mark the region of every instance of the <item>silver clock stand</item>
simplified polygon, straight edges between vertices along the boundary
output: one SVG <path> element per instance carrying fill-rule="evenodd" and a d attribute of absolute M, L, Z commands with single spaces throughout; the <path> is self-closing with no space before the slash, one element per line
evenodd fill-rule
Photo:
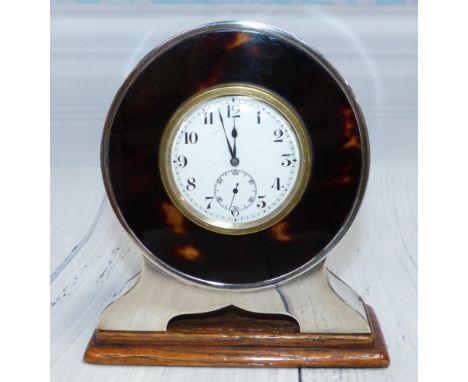
<path fill-rule="evenodd" d="M 104 310 L 97 329 L 91 340 L 85 355 L 85 361 L 93 363 L 158 365 L 215 366 L 334 367 L 386 367 L 389 360 L 382 334 L 374 313 L 352 289 L 327 269 L 323 262 L 311 270 L 284 283 L 267 288 L 252 290 L 226 290 L 188 284 L 155 268 L 145 259 L 140 278 L 134 287 Z M 264 333 L 257 328 L 229 328 L 224 325 L 219 329 L 193 325 L 174 331 L 168 329 L 169 322 L 176 317 L 216 311 L 232 305 L 244 311 L 262 315 L 280 315 L 293 319 L 297 322 L 299 330 L 295 332 L 287 329 L 285 333 L 280 332 L 284 326 L 274 327 L 267 325 Z"/>

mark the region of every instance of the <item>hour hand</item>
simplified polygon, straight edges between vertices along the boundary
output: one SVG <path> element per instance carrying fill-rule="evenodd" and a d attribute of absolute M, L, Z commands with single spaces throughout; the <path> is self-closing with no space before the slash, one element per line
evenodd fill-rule
<path fill-rule="evenodd" d="M 233 139 L 233 152 L 232 157 L 230 162 L 232 166 L 236 167 L 239 163 L 239 159 L 237 158 L 236 139 L 238 135 L 238 133 L 235 124 L 236 119 L 234 116 L 233 121 L 233 128 L 231 134 L 231 135 Z"/>
<path fill-rule="evenodd" d="M 233 153 L 235 157 L 236 155 L 236 139 L 238 135 L 238 133 L 235 125 L 235 121 L 236 119 L 234 117 L 233 122 L 233 128 L 231 134 L 231 135 L 233 139 Z"/>

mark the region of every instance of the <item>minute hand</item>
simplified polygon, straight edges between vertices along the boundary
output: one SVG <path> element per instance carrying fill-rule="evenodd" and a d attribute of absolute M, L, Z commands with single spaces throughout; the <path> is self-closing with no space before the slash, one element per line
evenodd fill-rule
<path fill-rule="evenodd" d="M 231 159 L 235 157 L 235 154 L 227 136 L 222 115 L 218 107 L 219 118 L 221 122 L 221 124 L 225 137 L 228 147 L 231 157 Z"/>

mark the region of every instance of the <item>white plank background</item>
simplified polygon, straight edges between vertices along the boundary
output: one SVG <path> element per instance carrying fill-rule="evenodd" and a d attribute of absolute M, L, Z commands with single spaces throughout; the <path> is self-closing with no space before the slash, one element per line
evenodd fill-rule
<path fill-rule="evenodd" d="M 53 4 L 51 28 L 51 361 L 52 381 L 146 381 L 150 380 L 251 381 L 415 381 L 417 377 L 417 40 L 416 7 L 382 6 L 329 7 L 270 5 L 219 6 L 206 4 L 194 5 L 102 4 Z M 321 51 L 340 71 L 352 86 L 362 105 L 369 127 L 372 154 L 371 175 L 364 203 L 352 228 L 327 260 L 330 268 L 356 290 L 376 310 L 385 334 L 392 362 L 390 368 L 372 370 L 181 368 L 171 367 L 135 367 L 90 365 L 82 363 L 82 355 L 104 307 L 132 285 L 132 278 L 138 273 L 141 261 L 139 253 L 117 221 L 105 196 L 99 166 L 99 145 L 103 122 L 113 96 L 129 71 L 147 51 L 177 32 L 206 22 L 229 19 L 252 20 L 274 25 L 295 34 Z"/>

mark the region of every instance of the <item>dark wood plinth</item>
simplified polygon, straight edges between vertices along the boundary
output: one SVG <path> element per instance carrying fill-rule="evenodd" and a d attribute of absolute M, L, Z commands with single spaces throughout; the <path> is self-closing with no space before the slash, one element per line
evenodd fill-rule
<path fill-rule="evenodd" d="M 367 310 L 372 329 L 371 334 L 336 334 L 330 333 L 320 334 L 300 333 L 296 322 L 283 316 L 276 316 L 239 314 L 239 310 L 231 311 L 227 310 L 219 311 L 217 315 L 209 314 L 192 317 L 182 317 L 170 323 L 166 332 L 145 332 L 97 330 L 92 337 L 85 353 L 84 359 L 87 363 L 137 365 L 254 367 L 388 367 L 389 357 L 381 330 L 375 314 L 371 307 L 367 305 Z"/>

